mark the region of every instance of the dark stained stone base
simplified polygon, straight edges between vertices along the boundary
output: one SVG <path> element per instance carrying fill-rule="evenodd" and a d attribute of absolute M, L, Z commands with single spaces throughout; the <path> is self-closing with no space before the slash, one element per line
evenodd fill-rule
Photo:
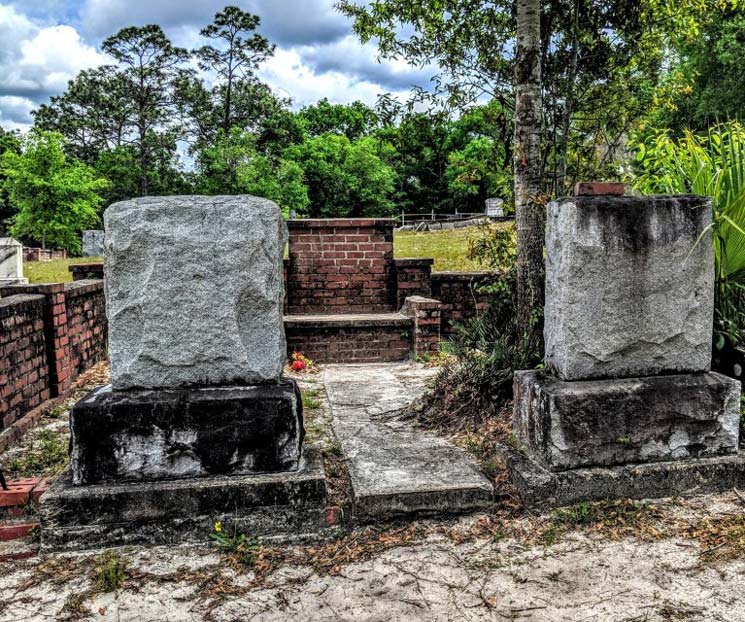
<path fill-rule="evenodd" d="M 739 447 L 740 382 L 714 372 L 633 378 L 580 381 L 563 381 L 539 371 L 516 371 L 514 378 L 514 431 L 519 441 L 537 462 L 554 471 L 599 466 L 610 466 L 737 454 Z"/>
<path fill-rule="evenodd" d="M 528 457 L 522 451 L 499 444 L 496 450 L 506 464 L 511 482 L 515 486 L 522 501 L 528 508 L 542 510 L 571 505 L 584 501 L 596 501 L 615 498 L 649 499 L 678 496 L 685 497 L 701 494 L 722 492 L 733 488 L 745 486 L 745 453 L 719 457 L 636 464 L 623 466 L 586 468 L 557 472 L 547 470 Z"/>
<path fill-rule="evenodd" d="M 99 388 L 76 403 L 71 412 L 71 477 L 74 486 L 110 482 L 166 480 L 191 477 L 279 472 L 298 469 L 304 432 L 300 394 L 294 380 L 285 380 L 275 385 L 238 386 L 158 390 L 114 391 L 108 386 Z"/>
<path fill-rule="evenodd" d="M 298 470 L 284 473 L 206 477 L 180 480 L 80 486 L 72 486 L 69 470 L 57 479 L 41 499 L 40 509 L 42 548 L 46 550 L 69 550 L 133 544 L 173 544 L 208 541 L 215 521 L 222 521 L 225 529 L 232 531 L 234 526 L 238 531 L 257 538 L 286 541 L 317 538 L 331 526 L 327 518 L 325 478 L 320 453 L 316 448 L 306 448 Z"/>

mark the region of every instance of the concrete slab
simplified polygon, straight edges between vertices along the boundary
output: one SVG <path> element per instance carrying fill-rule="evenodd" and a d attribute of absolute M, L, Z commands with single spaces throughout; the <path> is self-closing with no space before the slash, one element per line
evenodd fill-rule
<path fill-rule="evenodd" d="M 741 452 L 733 455 L 704 458 L 693 458 L 662 462 L 652 462 L 619 466 L 581 468 L 556 472 L 550 471 L 537 463 L 522 450 L 498 444 L 497 452 L 507 465 L 510 479 L 526 507 L 542 511 L 557 507 L 567 506 L 586 501 L 597 501 L 616 498 L 653 499 L 669 497 L 689 497 L 695 495 L 721 492 L 745 486 L 745 454 Z"/>
<path fill-rule="evenodd" d="M 40 509 L 42 544 L 44 550 L 70 550 L 136 544 L 163 544 L 208 542 L 214 522 L 220 520 L 229 531 L 234 529 L 261 539 L 286 541 L 319 538 L 329 526 L 326 508 L 325 476 L 320 452 L 314 447 L 306 447 L 298 471 L 265 474 L 199 477 L 189 479 L 80 486 L 73 486 L 69 470 L 60 476 L 41 499 Z"/>
<path fill-rule="evenodd" d="M 378 519 L 383 517 L 435 513 L 461 513 L 485 508 L 493 504 L 493 487 L 470 456 L 444 439 L 414 428 L 411 422 L 402 419 L 397 415 L 423 391 L 424 383 L 411 381 L 404 384 L 399 377 L 409 380 L 418 375 L 413 365 L 399 364 L 327 366 L 324 371 L 324 379 L 332 414 L 332 426 L 346 459 L 352 484 L 356 517 L 362 520 Z M 431 375 L 430 371 L 419 368 L 423 377 Z"/>

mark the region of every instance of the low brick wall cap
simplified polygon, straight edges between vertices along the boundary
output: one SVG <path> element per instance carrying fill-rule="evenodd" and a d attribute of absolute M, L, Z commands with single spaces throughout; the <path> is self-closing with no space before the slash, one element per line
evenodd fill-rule
<path fill-rule="evenodd" d="M 287 227 L 293 229 L 331 227 L 338 228 L 351 227 L 349 228 L 360 227 L 393 227 L 396 221 L 392 218 L 337 218 L 335 219 L 293 219 L 287 221 Z"/>
<path fill-rule="evenodd" d="M 422 266 L 433 265 L 435 259 L 431 258 L 398 258 L 394 260 L 396 266 L 402 267 L 417 266 Z"/>
<path fill-rule="evenodd" d="M 498 272 L 486 271 L 440 271 L 432 273 L 431 278 L 436 280 L 465 281 L 475 279 L 492 278 L 498 278 L 501 276 Z"/>

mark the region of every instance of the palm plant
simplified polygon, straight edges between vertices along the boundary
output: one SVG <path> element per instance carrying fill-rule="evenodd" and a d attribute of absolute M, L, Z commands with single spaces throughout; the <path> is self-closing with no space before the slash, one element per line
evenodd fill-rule
<path fill-rule="evenodd" d="M 745 310 L 742 304 L 745 300 L 745 128 L 737 122 L 729 122 L 712 127 L 704 136 L 688 131 L 679 139 L 671 138 L 667 132 L 658 132 L 639 145 L 637 159 L 637 173 L 634 178 L 634 186 L 643 193 L 689 193 L 712 197 L 713 219 L 710 228 L 713 236 L 716 277 L 715 304 L 715 347 L 719 350 L 740 343 L 745 325 Z"/>

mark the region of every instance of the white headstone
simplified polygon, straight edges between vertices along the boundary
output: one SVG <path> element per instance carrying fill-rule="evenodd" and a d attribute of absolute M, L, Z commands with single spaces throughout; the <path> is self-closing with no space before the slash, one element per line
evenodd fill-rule
<path fill-rule="evenodd" d="M 84 230 L 82 238 L 82 252 L 83 256 L 91 256 L 98 257 L 104 255 L 104 230 Z"/>
<path fill-rule="evenodd" d="M 498 218 L 504 217 L 504 213 L 503 208 L 504 203 L 503 199 L 499 198 L 489 198 L 485 200 L 486 209 L 485 213 L 487 217 Z"/>
<path fill-rule="evenodd" d="M 23 259 L 22 244 L 15 239 L 6 237 L 7 238 L 0 238 L 0 285 L 27 284 L 29 280 L 23 277 Z"/>

